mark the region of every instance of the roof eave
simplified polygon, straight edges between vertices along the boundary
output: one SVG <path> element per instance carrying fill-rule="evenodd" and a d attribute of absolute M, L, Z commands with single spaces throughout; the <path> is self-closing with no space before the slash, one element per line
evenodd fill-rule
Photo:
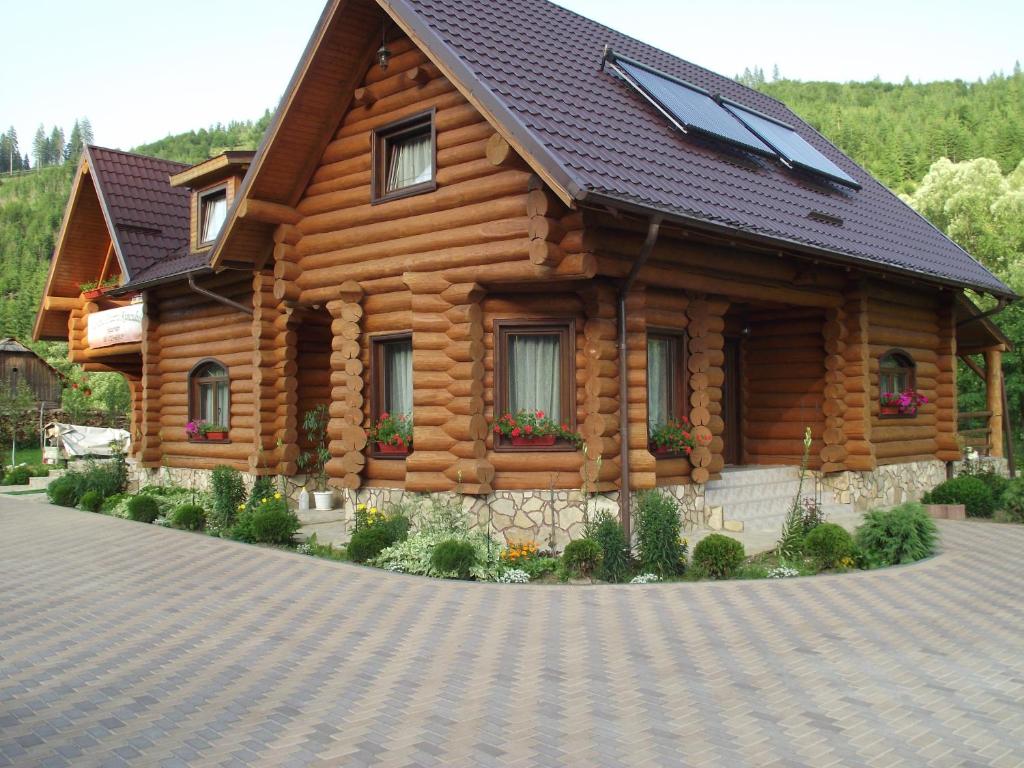
<path fill-rule="evenodd" d="M 790 239 L 766 235 L 692 216 L 688 216 L 669 209 L 647 206 L 625 199 L 599 192 L 582 190 L 577 200 L 580 205 L 608 206 L 646 216 L 656 214 L 668 220 L 713 234 L 723 235 L 761 245 L 786 248 L 803 255 L 828 261 L 844 266 L 852 266 L 872 272 L 890 273 L 925 281 L 949 288 L 967 289 L 1012 301 L 1020 297 L 1011 290 L 1001 291 L 991 286 L 981 286 L 932 274 L 884 264 L 866 257 L 821 248 Z"/>
<path fill-rule="evenodd" d="M 112 297 L 118 297 L 142 291 L 185 280 L 192 276 L 212 274 L 214 270 L 208 265 L 202 266 L 148 280 L 143 280 L 136 282 L 129 282 L 106 293 Z"/>

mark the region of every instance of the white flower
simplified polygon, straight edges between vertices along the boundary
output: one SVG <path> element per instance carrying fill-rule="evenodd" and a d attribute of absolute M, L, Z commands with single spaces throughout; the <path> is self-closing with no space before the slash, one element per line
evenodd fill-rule
<path fill-rule="evenodd" d="M 529 574 L 521 569 L 508 569 L 498 576 L 496 581 L 500 583 L 529 583 L 530 579 Z"/>
<path fill-rule="evenodd" d="M 780 579 L 785 578 L 798 577 L 800 574 L 797 569 L 787 566 L 778 566 L 768 571 L 767 578 Z"/>
<path fill-rule="evenodd" d="M 630 582 L 632 584 L 646 584 L 660 582 L 661 580 L 657 574 L 651 573 L 646 573 L 635 576 Z"/>
<path fill-rule="evenodd" d="M 312 555 L 313 551 L 312 547 L 307 543 L 301 543 L 296 548 L 296 552 L 300 554 L 307 555 Z"/>

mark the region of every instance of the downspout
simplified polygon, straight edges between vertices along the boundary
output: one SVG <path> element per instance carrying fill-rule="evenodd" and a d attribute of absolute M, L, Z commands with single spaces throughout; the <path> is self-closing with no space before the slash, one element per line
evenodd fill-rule
<path fill-rule="evenodd" d="M 993 316 L 1003 311 L 1011 301 L 1004 297 L 997 298 L 997 304 L 992 308 L 974 316 L 973 314 L 957 323 L 955 327 L 959 328 L 980 320 Z"/>
<path fill-rule="evenodd" d="M 201 287 L 196 284 L 194 275 L 188 275 L 188 284 L 191 290 L 201 295 L 211 299 L 217 302 L 252 316 L 254 312 L 252 307 L 248 307 L 240 303 Z"/>
<path fill-rule="evenodd" d="M 662 221 L 661 216 L 652 216 L 649 220 L 647 234 L 639 254 L 629 274 L 620 287 L 618 298 L 618 334 L 620 437 L 620 457 L 621 471 L 619 505 L 620 509 L 620 520 L 627 542 L 631 542 L 631 520 L 629 442 L 628 387 L 626 349 L 626 302 L 627 296 L 654 248 Z"/>

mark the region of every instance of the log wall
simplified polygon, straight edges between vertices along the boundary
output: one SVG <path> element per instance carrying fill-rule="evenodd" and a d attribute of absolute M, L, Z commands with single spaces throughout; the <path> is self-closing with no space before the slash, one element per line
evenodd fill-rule
<path fill-rule="evenodd" d="M 823 404 L 839 398 L 826 398 L 825 363 L 824 313 L 814 310 L 791 309 L 772 311 L 747 320 L 751 332 L 741 345 L 743 462 L 751 464 L 799 464 L 802 459 L 804 430 L 811 426 L 813 443 L 809 466 L 817 469 L 821 463 L 822 438 L 825 427 Z"/>

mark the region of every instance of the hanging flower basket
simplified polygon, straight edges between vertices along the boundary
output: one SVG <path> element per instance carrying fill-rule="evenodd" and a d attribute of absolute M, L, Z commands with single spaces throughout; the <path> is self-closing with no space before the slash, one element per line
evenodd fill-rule
<path fill-rule="evenodd" d="M 379 453 L 387 455 L 400 455 L 404 456 L 409 454 L 409 447 L 407 444 L 399 445 L 391 444 L 378 441 L 377 444 L 377 449 Z"/>
<path fill-rule="evenodd" d="M 555 434 L 534 437 L 518 436 L 513 436 L 509 438 L 512 445 L 517 446 L 527 446 L 540 447 L 553 446 L 557 438 Z"/>

